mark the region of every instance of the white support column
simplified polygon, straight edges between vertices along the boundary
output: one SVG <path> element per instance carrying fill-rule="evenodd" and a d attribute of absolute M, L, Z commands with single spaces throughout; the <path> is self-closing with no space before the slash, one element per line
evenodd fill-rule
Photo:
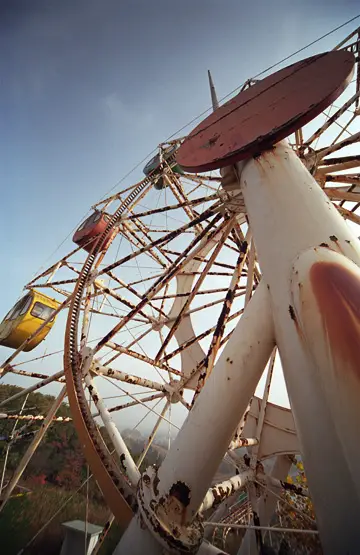
<path fill-rule="evenodd" d="M 269 526 L 276 509 L 276 504 L 278 500 L 271 492 L 280 495 L 282 489 L 273 484 L 268 484 L 268 490 L 264 491 L 258 502 L 257 506 L 259 519 L 261 526 Z M 279 480 L 286 480 L 291 464 L 289 457 L 282 455 L 276 456 L 276 459 L 270 477 Z M 248 542 L 248 537 L 250 534 L 250 530 L 247 530 L 244 538 L 239 548 L 238 555 L 242 555 L 248 552 L 245 550 L 249 547 Z"/>
<path fill-rule="evenodd" d="M 175 483 L 181 482 L 188 493 L 189 500 L 186 510 L 185 521 L 190 522 L 197 512 L 211 483 L 213 477 L 230 443 L 233 433 L 253 394 L 274 346 L 273 326 L 266 283 L 260 283 L 206 383 L 158 472 L 159 482 L 159 495 L 167 496 Z"/>
<path fill-rule="evenodd" d="M 331 370 L 324 354 L 325 342 L 328 338 L 326 326 L 320 331 L 309 323 L 309 315 L 319 322 L 319 312 L 325 318 L 318 294 L 314 293 L 313 266 L 307 266 L 307 274 L 297 275 L 304 265 L 300 259 L 295 270 L 293 266 L 297 257 L 304 252 L 320 246 L 339 252 L 360 265 L 360 249 L 359 242 L 327 197 L 286 142 L 284 141 L 272 149 L 238 167 L 242 190 L 262 272 L 270 293 L 276 337 L 310 487 L 315 506 L 322 543 L 326 553 L 357 553 L 360 542 L 360 528 L 357 523 L 360 512 L 360 499 L 357 492 L 360 476 L 354 469 L 360 459 L 360 444 L 356 430 L 360 421 L 360 380 L 357 376 L 360 365 L 360 350 L 352 350 L 349 364 L 340 333 L 338 346 L 332 337 L 330 359 L 337 347 L 337 361 Z M 345 269 L 344 265 L 335 277 L 330 273 L 323 273 L 323 285 L 327 287 L 326 278 L 341 291 L 336 300 L 329 294 L 327 300 L 330 310 L 343 310 L 345 304 L 349 309 L 346 322 L 357 345 L 359 340 L 359 294 L 354 295 L 355 290 L 359 291 L 359 280 L 353 267 Z M 306 287 L 312 289 L 313 298 L 309 292 L 305 298 L 293 289 L 302 287 L 302 280 L 306 280 Z M 317 331 L 318 347 L 308 341 L 310 332 Z M 351 293 L 345 291 L 347 282 L 352 282 Z M 341 395 L 335 403 L 339 389 Z"/>
<path fill-rule="evenodd" d="M 227 449 L 240 418 L 244 413 L 274 347 L 274 333 L 267 288 L 264 283 L 260 283 L 200 394 L 159 470 L 157 476 L 152 468 L 148 469 L 142 477 L 138 494 L 139 511 L 146 523 L 145 530 L 138 517 L 134 519 L 121 540 L 116 554 L 126 553 L 127 546 L 131 545 L 134 555 L 146 548 L 148 553 L 161 554 L 164 546 L 191 541 L 200 534 L 201 523 L 192 522 L 211 484 L 212 479 Z M 195 533 L 187 535 L 187 525 L 192 524 Z M 153 542 L 158 542 L 157 549 L 152 550 Z M 176 530 L 176 535 L 172 538 L 172 530 Z M 149 537 L 157 539 L 150 542 Z"/>
<path fill-rule="evenodd" d="M 113 421 L 109 412 L 92 379 L 88 369 L 91 365 L 91 361 L 92 353 L 90 347 L 84 347 L 84 361 L 83 365 L 84 381 L 88 389 L 92 399 L 98 411 L 104 425 L 108 433 L 115 450 L 118 456 L 124 472 L 127 474 L 129 479 L 133 486 L 136 486 L 140 477 L 140 473 L 118 429 Z"/>
<path fill-rule="evenodd" d="M 128 528 L 119 543 L 113 554 L 114 555 L 168 555 L 169 553 L 180 554 L 180 551 L 175 551 L 169 552 L 163 549 L 149 530 L 144 527 L 141 517 L 138 515 L 133 518 Z M 205 540 L 200 546 L 197 552 L 197 555 L 227 555 L 226 553 L 215 547 Z"/>
<path fill-rule="evenodd" d="M 252 469 L 248 469 L 243 472 L 232 477 L 222 482 L 211 487 L 208 491 L 198 512 L 204 512 L 219 503 L 223 500 L 231 496 L 235 492 L 244 487 L 250 481 L 254 478 L 255 474 Z"/>
<path fill-rule="evenodd" d="M 269 492 L 270 491 L 280 495 L 282 489 L 271 483 L 267 485 L 269 491 L 265 491 L 260 500 L 259 505 L 259 518 L 262 526 L 269 526 L 271 519 L 273 516 L 276 508 L 277 498 Z M 292 464 L 289 457 L 285 455 L 277 455 L 274 465 L 271 471 L 270 477 L 278 480 L 285 481 Z"/>

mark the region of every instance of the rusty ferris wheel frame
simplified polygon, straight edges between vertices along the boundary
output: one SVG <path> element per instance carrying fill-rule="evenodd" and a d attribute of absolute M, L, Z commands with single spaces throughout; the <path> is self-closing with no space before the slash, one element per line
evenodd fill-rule
<path fill-rule="evenodd" d="M 28 288 L 49 288 L 65 298 L 60 310 L 72 303 L 82 315 L 82 322 L 68 322 L 68 339 L 71 334 L 71 324 L 81 328 L 80 345 L 68 342 L 68 352 L 80 350 L 83 359 L 81 373 L 76 372 L 77 388 L 76 394 L 64 389 L 46 420 L 47 426 L 53 421 L 56 410 L 67 392 L 79 406 L 78 431 L 84 423 L 82 441 L 104 495 L 117 519 L 127 525 L 137 504 L 133 488 L 141 476 L 110 416 L 116 407 L 108 407 L 103 403 L 94 383 L 95 377 L 101 375 L 128 384 L 146 386 L 150 394 L 144 404 L 163 397 L 167 411 L 174 402 L 181 403 L 188 410 L 192 408 L 192 400 L 187 401 L 182 393 L 187 387 L 197 398 L 217 360 L 219 354 L 235 332 L 228 327 L 231 321 L 236 322 L 260 285 L 260 267 L 245 215 L 239 219 L 235 214 L 245 214 L 244 201 L 233 186 L 235 176 L 229 172 L 222 176 L 218 174 L 177 176 L 165 160 L 164 169 L 166 183 L 174 198 L 174 205 L 134 211 L 154 186 L 151 178 L 102 202 L 101 208 L 108 211 L 111 203 L 120 203 L 109 224 L 114 227 L 121 225 L 119 232 L 135 250 L 108 265 L 103 262 L 107 253 L 101 252 L 101 239 L 83 266 L 70 261 L 81 252 L 78 248 L 30 282 Z M 359 166 L 359 154 L 335 155 L 358 143 L 359 133 L 351 133 L 359 111 L 359 73 L 354 78 L 355 92 L 340 105 L 336 105 L 309 137 L 299 129 L 295 134 L 293 148 L 344 218 L 357 225 L 359 196 L 358 189 L 359 175 L 350 172 Z M 251 454 L 250 468 L 245 468 L 233 481 L 211 489 L 202 501 L 201 510 L 210 508 L 256 477 L 262 479 L 257 463 L 271 454 L 279 457 L 280 479 L 285 478 L 289 461 L 283 458 L 285 453 L 299 453 L 298 437 L 291 413 L 267 402 L 275 354 L 270 359 L 265 394 L 262 401 L 256 398 L 240 420 L 236 433 L 229 443 L 228 455 L 241 468 L 241 461 L 236 460 L 236 448 L 246 444 Z M 105 347 L 113 353 L 104 364 L 90 359 L 94 356 L 87 343 L 90 318 L 95 315 L 113 318 L 119 314 L 116 310 L 106 313 L 104 307 L 109 299 L 126 307 L 127 313 L 115 326 L 117 334 L 130 322 L 147 323 L 149 329 L 161 337 L 160 349 L 151 357 L 132 347 L 142 341 L 136 337 L 124 347 L 107 335 L 97 343 L 97 352 Z M 141 255 L 149 256 L 163 270 L 157 279 L 148 277 L 152 297 L 145 300 L 133 282 L 127 283 L 114 273 L 116 269 Z M 109 366 L 109 360 L 124 355 L 168 374 L 166 385 Z M 105 449 L 84 397 L 84 382 L 112 438 L 119 457 L 124 454 L 126 473 Z M 179 209 L 184 211 L 188 219 L 183 226 L 152 229 L 144 224 L 146 218 Z M 215 325 L 199 334 L 189 327 L 190 316 L 206 304 L 206 309 L 218 306 L 219 314 Z M 12 355 L 3 365 L 3 376 L 8 372 L 39 379 L 34 389 L 55 381 L 64 382 L 63 371 L 51 376 L 17 369 Z M 221 294 L 222 298 L 190 308 L 203 293 L 206 280 L 212 275 L 219 281 L 222 272 L 227 283 L 221 288 L 212 288 L 208 294 Z M 168 243 L 193 230 L 193 238 L 182 252 L 167 247 Z M 338 46 L 358 54 L 359 38 L 357 29 Z M 86 295 L 76 300 L 76 293 L 87 269 L 96 257 L 95 268 L 91 265 L 91 275 L 86 284 Z M 330 143 L 317 149 L 313 147 L 332 126 L 339 129 Z M 221 258 L 221 248 L 236 254 L 236 264 L 230 264 Z M 20 474 L 16 472 L 2 496 L 5 502 Z M 171 366 L 169 361 L 178 355 L 188 370 L 187 374 L 180 370 L 181 364 Z M 206 349 L 194 354 L 204 337 L 211 337 Z M 75 276 L 54 280 L 57 272 L 71 271 Z M 171 289 L 171 277 L 178 281 L 178 290 L 170 294 L 163 289 Z M 169 300 L 175 298 L 170 317 L 164 309 Z M 165 406 L 159 415 L 154 432 L 166 415 Z M 168 353 L 173 339 L 177 339 L 177 348 Z M 195 191 L 206 191 L 206 195 L 194 198 Z M 101 280 L 103 276 L 115 285 L 110 287 Z M 256 501 L 259 513 L 265 512 L 260 502 Z M 146 450 L 154 439 L 155 433 L 150 436 Z M 137 405 L 134 395 L 128 405 Z M 225 191 L 215 188 L 220 181 Z M 135 304 L 134 297 L 142 303 L 142 308 Z M 168 146 L 160 144 L 160 152 Z M 119 295 L 119 288 L 128 293 Z M 262 477 L 269 484 L 271 477 Z M 170 330 L 165 338 L 163 329 Z M 241 301 L 234 311 L 236 300 Z M 205 202 L 206 208 L 198 212 Z"/>

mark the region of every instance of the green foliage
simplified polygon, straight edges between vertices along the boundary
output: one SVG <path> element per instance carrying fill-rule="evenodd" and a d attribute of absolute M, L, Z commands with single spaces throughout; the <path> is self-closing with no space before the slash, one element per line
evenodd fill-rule
<path fill-rule="evenodd" d="M 26 555 L 34 555 L 42 552 L 50 555 L 59 553 L 64 534 L 60 523 L 76 519 L 85 520 L 86 510 L 86 486 L 77 491 L 88 475 L 88 468 L 72 422 L 62 423 L 54 422 L 49 428 L 23 474 L 20 485 L 30 488 L 31 493 L 19 496 L 19 490 L 14 490 L 17 496 L 10 499 L 1 516 L 0 523 L 0 532 L 6 543 L 5 555 L 17 554 L 67 500 L 73 497 L 26 551 Z M 88 505 L 88 522 L 100 525 L 105 524 L 109 511 L 95 480 L 91 478 L 87 485 Z M 27 399 L 25 414 L 46 415 L 55 400 L 53 396 L 32 392 Z M 9 479 L 19 463 L 31 440 L 27 438 L 12 442 L 10 446 L 5 482 Z M 113 552 L 120 538 L 120 531 L 114 523 L 100 551 L 100 555 L 107 555 Z M 130 450 L 137 461 L 145 445 L 141 434 L 135 435 L 127 438 Z M 21 391 L 21 387 L 0 384 L 0 402 Z M 24 400 L 23 396 L 6 404 L 0 411 L 15 414 L 19 413 Z M 0 420 L 0 436 L 8 437 L 12 431 L 15 420 Z M 159 462 L 159 453 L 151 448 L 142 464 L 142 468 Z M 64 402 L 59 408 L 56 416 L 71 416 L 70 407 Z M 5 452 L 9 444 L 5 441 L 0 441 L 0 473 Z M 109 450 L 114 450 L 111 441 L 103 426 L 100 431 Z M 41 424 L 35 421 L 26 426 L 26 431 L 37 430 Z M 27 422 L 19 421 L 17 430 L 21 429 Z"/>
<path fill-rule="evenodd" d="M 71 422 L 66 423 L 54 422 L 49 428 L 44 438 L 27 467 L 23 477 L 35 483 L 47 483 L 61 486 L 67 489 L 77 488 L 86 475 L 86 462 L 83 456 L 74 427 Z M 31 409 L 24 414 L 46 415 L 55 400 L 53 396 L 34 392 L 29 395 L 26 406 Z M 31 440 L 31 437 L 27 439 L 20 439 L 10 445 L 7 467 L 8 474 L 15 469 Z M 16 386 L 1 384 L 0 389 L 0 401 L 10 397 L 23 389 Z M 7 413 L 19 413 L 25 397 L 21 397 L 6 404 L 5 409 Z M 14 426 L 14 420 L 0 420 L 0 436 L 5 437 L 10 435 Z M 17 431 L 26 425 L 26 432 L 38 429 L 40 424 L 36 421 L 32 422 L 27 425 L 25 421 L 18 421 Z M 71 415 L 69 406 L 64 402 L 58 409 L 57 416 L 67 417 Z M 0 459 L 2 461 L 8 444 L 6 441 L 0 441 Z"/>
<path fill-rule="evenodd" d="M 313 505 L 310 497 L 295 495 L 292 491 L 284 490 L 282 496 L 286 503 L 279 503 L 278 510 L 279 523 L 283 528 L 301 529 L 316 530 L 315 519 L 315 514 Z M 302 555 L 321 555 L 322 551 L 318 535 L 289 533 L 282 540 L 280 547 L 283 554 L 291 553 Z M 307 488 L 307 480 L 302 461 L 296 462 L 296 473 L 294 477 L 288 476 L 287 481 L 305 489 Z"/>
<path fill-rule="evenodd" d="M 2 540 L 2 552 L 7 555 L 16 555 L 20 549 L 25 547 L 30 541 L 58 510 L 67 502 L 63 509 L 38 536 L 25 551 L 25 555 L 37 555 L 42 552 L 48 555 L 58 555 L 64 536 L 64 530 L 61 523 L 77 519 L 85 520 L 86 510 L 86 498 L 83 494 L 66 491 L 62 489 L 48 486 L 39 486 L 29 494 L 10 499 L 1 516 L 0 523 L 0 533 Z M 104 525 L 110 513 L 103 503 L 91 501 L 88 505 L 88 522 Z M 120 532 L 116 525 L 113 525 L 101 548 L 100 555 L 111 555 L 121 536 Z"/>

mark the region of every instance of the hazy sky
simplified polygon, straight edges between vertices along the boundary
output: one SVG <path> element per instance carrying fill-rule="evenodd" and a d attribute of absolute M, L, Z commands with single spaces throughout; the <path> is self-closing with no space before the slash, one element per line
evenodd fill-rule
<path fill-rule="evenodd" d="M 356 15 L 359 10 L 358 1 L 305 0 L 299 1 L 184 0 L 180 2 L 99 0 L 0 0 L 0 123 L 1 234 L 3 270 L 1 280 L 0 315 L 5 314 L 21 292 L 22 287 L 82 218 L 91 204 L 100 198 L 125 174 L 160 143 L 210 105 L 206 69 L 211 69 L 220 98 L 250 77 Z M 334 43 L 355 28 L 358 20 L 296 57 L 292 61 L 332 47 Z M 140 167 L 124 182 L 129 185 L 142 177 Z M 71 249 L 70 239 L 58 252 L 65 253 Z"/>

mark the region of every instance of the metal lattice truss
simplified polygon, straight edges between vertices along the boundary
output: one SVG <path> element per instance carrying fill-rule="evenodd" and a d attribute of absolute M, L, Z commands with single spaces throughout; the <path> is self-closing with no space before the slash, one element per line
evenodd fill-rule
<path fill-rule="evenodd" d="M 189 412 L 196 409 L 196 401 L 216 365 L 222 364 L 220 356 L 236 332 L 245 309 L 256 291 L 262 289 L 261 274 L 257 253 L 235 172 L 189 175 L 176 173 L 164 159 L 161 169 L 165 186 L 159 191 L 153 187 L 154 174 L 93 206 L 111 217 L 106 233 L 113 231 L 113 240 L 106 250 L 101 249 L 105 233 L 89 255 L 80 247 L 73 250 L 31 280 L 25 288 L 39 290 L 60 300 L 59 314 L 70 312 L 65 341 L 65 369 L 52 370 L 52 357 L 62 356 L 63 344 L 48 337 L 53 348 L 39 356 L 24 357 L 20 348 L 5 360 L 1 369 L 3 376 L 14 374 L 33 381 L 23 391 L 0 403 L 1 419 L 43 422 L 13 477 L 1 494 L 3 505 L 10 496 L 31 456 L 51 423 L 71 420 L 56 417 L 56 411 L 67 395 L 73 412 L 72 417 L 90 465 L 111 510 L 125 528 L 136 510 L 135 490 L 148 452 L 155 443 L 159 429 L 169 428 L 169 439 Z M 253 383 L 252 398 L 223 454 L 234 468 L 234 476 L 212 486 L 202 501 L 199 513 L 213 512 L 212 520 L 233 524 L 255 521 L 248 516 L 256 513 L 264 526 L 268 525 L 282 489 L 291 464 L 288 455 L 299 454 L 299 443 L 291 410 L 269 403 L 274 364 L 279 364 L 274 344 L 270 359 L 263 364 L 265 384 L 262 398 L 256 397 Z M 360 74 L 358 70 L 360 33 L 358 28 L 336 47 L 354 51 L 357 62 L 352 82 L 339 99 L 328 110 L 289 139 L 292 147 L 354 232 L 360 222 L 360 135 L 359 118 Z M 50 384 L 62 389 L 48 416 L 6 413 L 6 403 Z M 151 430 L 136 464 L 117 426 L 126 420 L 128 411 L 140 422 L 150 418 Z M 116 455 L 109 454 L 99 431 L 100 422 L 108 430 Z M 246 503 L 235 509 L 234 494 L 245 488 L 248 492 Z M 272 457 L 277 457 L 272 473 L 266 474 L 261 462 Z M 261 481 L 270 497 L 254 493 L 254 483 Z M 160 160 L 164 150 L 179 141 L 159 145 Z M 48 365 L 48 373 L 38 371 L 39 361 Z M 217 427 L 215 414 L 208 428 Z M 246 447 L 245 461 L 239 449 Z M 54 328 L 65 323 L 60 317 Z M 217 535 L 211 527 L 209 539 Z M 298 489 L 297 495 L 309 494 Z M 224 385 L 219 395 L 227 393 Z"/>

